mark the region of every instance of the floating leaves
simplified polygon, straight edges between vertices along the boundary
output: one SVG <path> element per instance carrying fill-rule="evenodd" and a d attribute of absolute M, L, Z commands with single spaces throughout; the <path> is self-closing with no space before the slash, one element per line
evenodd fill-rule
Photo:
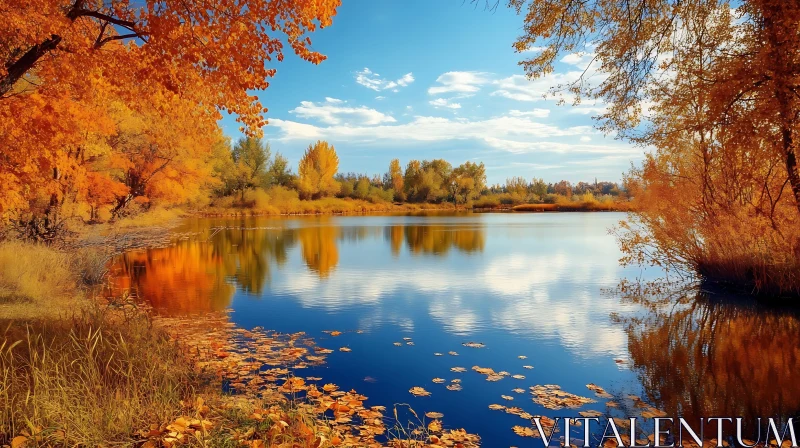
<path fill-rule="evenodd" d="M 525 390 L 521 388 L 516 388 L 511 390 L 516 393 L 521 394 L 525 393 Z"/>
<path fill-rule="evenodd" d="M 524 365 L 523 368 L 528 369 L 533 369 L 534 367 L 530 365 Z"/>
<path fill-rule="evenodd" d="M 410 389 L 409 392 L 413 395 L 417 397 L 429 396 L 432 394 L 424 389 L 424 388 L 416 386 Z"/>
<path fill-rule="evenodd" d="M 600 398 L 613 398 L 613 396 L 607 392 L 601 387 L 592 383 L 590 383 L 585 386 L 591 391 L 595 392 L 596 396 Z"/>
<path fill-rule="evenodd" d="M 506 407 L 502 405 L 498 404 L 490 404 L 489 407 L 489 409 L 494 410 L 504 410 Z"/>
<path fill-rule="evenodd" d="M 511 428 L 514 432 L 516 434 L 523 437 L 540 437 L 539 432 L 535 429 L 527 427 L 517 425 Z"/>
<path fill-rule="evenodd" d="M 523 355 L 519 355 L 521 356 L 518 356 L 518 358 L 523 360 L 528 358 L 526 357 L 528 356 Z"/>
<path fill-rule="evenodd" d="M 443 356 L 443 354 L 438 352 L 436 352 L 435 351 L 434 356 Z"/>
<path fill-rule="evenodd" d="M 432 419 L 440 419 L 444 417 L 444 414 L 443 414 L 439 412 L 428 412 L 424 414 L 426 415 L 425 416 Z"/>
<path fill-rule="evenodd" d="M 505 395 L 501 395 L 501 398 L 506 399 L 504 400 L 510 401 L 514 400 L 514 398 L 513 396 Z"/>
<path fill-rule="evenodd" d="M 402 346 L 402 343 L 400 342 L 394 342 L 393 345 L 398 346 Z"/>
<path fill-rule="evenodd" d="M 442 423 L 438 420 L 433 420 L 427 426 L 429 431 L 434 432 L 438 432 L 442 431 Z"/>
<path fill-rule="evenodd" d="M 526 378 L 524 375 L 514 374 L 516 375 L 512 375 L 512 378 L 520 380 L 522 380 Z"/>
<path fill-rule="evenodd" d="M 595 400 L 569 393 L 560 389 L 557 385 L 538 385 L 530 388 L 531 392 L 534 396 L 532 401 L 548 409 L 556 410 L 564 408 L 576 408 L 588 403 L 593 403 Z"/>
<path fill-rule="evenodd" d="M 446 380 L 442 378 L 437 378 L 439 377 L 432 379 L 432 382 L 438 384 L 444 383 Z"/>
<path fill-rule="evenodd" d="M 462 390 L 462 386 L 458 383 L 453 383 L 451 384 L 446 386 L 447 389 L 451 391 L 460 391 Z"/>
<path fill-rule="evenodd" d="M 344 352 L 351 352 L 352 350 L 348 347 L 341 347 L 339 350 L 339 351 Z"/>
<path fill-rule="evenodd" d="M 459 354 L 457 352 L 453 351 L 449 351 L 448 354 L 454 356 L 458 356 Z"/>
<path fill-rule="evenodd" d="M 462 372 L 466 372 L 466 368 L 462 367 L 452 367 L 450 370 L 453 372 L 462 373 Z"/>
<path fill-rule="evenodd" d="M 339 336 L 343 333 L 342 332 L 333 330 L 335 331 L 330 331 L 330 336 L 335 337 Z"/>
<path fill-rule="evenodd" d="M 586 410 L 588 411 L 584 411 L 578 412 L 579 415 L 586 418 L 595 418 L 603 416 L 601 412 L 593 410 Z"/>
<path fill-rule="evenodd" d="M 484 348 L 485 346 L 485 344 L 477 342 L 466 342 L 461 344 L 464 345 L 462 346 L 473 348 Z"/>

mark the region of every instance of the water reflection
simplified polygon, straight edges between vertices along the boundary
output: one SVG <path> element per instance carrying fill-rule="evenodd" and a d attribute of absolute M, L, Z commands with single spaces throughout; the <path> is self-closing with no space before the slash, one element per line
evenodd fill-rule
<path fill-rule="evenodd" d="M 692 292 L 679 298 L 677 305 L 651 307 L 645 318 L 625 320 L 631 360 L 649 397 L 670 415 L 681 415 L 696 422 L 700 417 L 719 416 L 742 416 L 749 425 L 757 417 L 797 416 L 800 410 L 800 383 L 795 379 L 800 366 L 800 321 L 796 312 L 791 310 L 767 310 L 753 303 L 731 304 L 729 299 Z M 649 302 L 653 297 L 633 295 L 634 301 Z"/>
<path fill-rule="evenodd" d="M 399 254 L 404 242 L 410 253 L 443 256 L 452 248 L 468 253 L 484 250 L 485 230 L 481 227 L 431 226 L 412 223 L 385 227 L 355 226 L 342 227 L 333 223 L 331 217 L 310 217 L 294 222 L 283 220 L 271 220 L 267 226 L 260 218 L 248 218 L 237 220 L 194 220 L 187 223 L 182 230 L 195 236 L 177 241 L 172 247 L 130 251 L 113 261 L 111 269 L 115 274 L 111 286 L 117 294 L 129 292 L 144 298 L 157 310 L 170 314 L 196 312 L 219 311 L 230 305 L 235 289 L 251 295 L 261 295 L 273 277 L 273 266 L 283 266 L 289 258 L 289 252 L 299 245 L 300 254 L 308 272 L 320 279 L 328 279 L 339 263 L 339 243 L 350 243 L 379 238 L 384 233 L 390 236 L 392 253 Z M 302 282 L 302 278 L 295 277 L 289 281 Z"/>

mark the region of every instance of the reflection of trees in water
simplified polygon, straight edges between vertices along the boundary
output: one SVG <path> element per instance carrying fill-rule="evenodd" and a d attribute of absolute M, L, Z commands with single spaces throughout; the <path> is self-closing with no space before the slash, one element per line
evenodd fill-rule
<path fill-rule="evenodd" d="M 627 320 L 626 329 L 629 336 L 629 350 L 633 364 L 651 400 L 670 415 L 680 415 L 695 421 L 701 417 L 721 416 L 744 417 L 750 423 L 758 417 L 795 416 L 800 410 L 800 382 L 795 379 L 800 367 L 800 320 L 795 312 L 763 309 L 753 304 L 719 303 L 695 292 L 682 297 L 679 305 L 668 307 L 652 307 L 645 318 Z M 633 301 L 648 302 L 648 297 L 633 295 Z"/>
<path fill-rule="evenodd" d="M 305 218 L 302 226 L 295 228 L 285 226 L 283 221 L 276 221 L 278 225 L 269 226 L 254 218 L 246 218 L 239 220 L 216 220 L 211 222 L 191 221 L 184 225 L 183 232 L 200 234 L 197 238 L 178 241 L 172 247 L 131 251 L 118 258 L 111 267 L 117 274 L 113 281 L 116 289 L 132 290 L 162 312 L 179 313 L 223 310 L 230 305 L 235 285 L 249 294 L 260 295 L 270 280 L 273 266 L 286 264 L 289 251 L 299 243 L 302 260 L 310 271 L 322 278 L 328 278 L 339 263 L 338 243 L 353 242 L 380 237 L 383 232 L 394 254 L 398 254 L 404 242 L 412 253 L 446 254 L 452 247 L 467 253 L 483 250 L 485 242 L 484 228 L 461 228 L 443 225 L 398 225 L 385 228 L 370 226 L 339 226 L 332 222 L 330 217 Z"/>
<path fill-rule="evenodd" d="M 339 260 L 336 240 L 339 228 L 330 226 L 321 226 L 319 227 L 304 227 L 297 229 L 297 235 L 298 239 L 301 243 L 303 259 L 309 269 L 319 275 L 320 278 L 327 278 L 338 263 Z"/>
<path fill-rule="evenodd" d="M 224 262 L 214 251 L 210 245 L 184 241 L 168 248 L 131 251 L 118 258 L 111 267 L 111 272 L 115 274 L 112 286 L 117 292 L 121 290 L 135 291 L 138 296 L 147 299 L 152 306 L 159 311 L 169 314 L 183 314 L 193 312 L 217 311 L 225 309 L 230 303 L 235 288 L 225 281 Z"/>
<path fill-rule="evenodd" d="M 485 229 L 481 227 L 469 228 L 464 228 L 442 225 L 404 225 L 402 229 L 406 244 L 412 253 L 427 253 L 439 255 L 446 255 L 452 246 L 463 252 L 470 253 L 483 250 L 485 245 Z M 400 236 L 394 233 L 394 226 L 389 233 L 393 253 L 399 252 L 399 242 Z"/>

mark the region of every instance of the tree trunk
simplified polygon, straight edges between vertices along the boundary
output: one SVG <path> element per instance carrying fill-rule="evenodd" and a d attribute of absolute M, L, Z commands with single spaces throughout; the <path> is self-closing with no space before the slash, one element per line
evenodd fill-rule
<path fill-rule="evenodd" d="M 53 34 L 51 37 L 32 47 L 22 56 L 14 62 L 7 65 L 7 73 L 0 81 L 0 98 L 11 90 L 18 80 L 24 76 L 34 65 L 40 59 L 49 52 L 57 47 L 63 37 Z"/>
<path fill-rule="evenodd" d="M 798 170 L 793 131 L 797 124 L 797 102 L 793 100 L 791 80 L 795 74 L 795 54 L 800 40 L 798 36 L 798 15 L 792 2 L 768 0 L 764 2 L 763 14 L 765 31 L 770 51 L 770 59 L 772 67 L 775 98 L 777 102 L 782 154 L 784 159 L 788 178 L 795 201 L 795 206 L 800 214 L 800 174 Z"/>

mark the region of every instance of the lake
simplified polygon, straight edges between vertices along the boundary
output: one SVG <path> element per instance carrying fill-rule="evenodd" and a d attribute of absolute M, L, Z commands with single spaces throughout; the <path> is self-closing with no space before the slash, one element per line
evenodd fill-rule
<path fill-rule="evenodd" d="M 640 407 L 628 395 L 637 396 L 671 416 L 796 416 L 800 407 L 800 383 L 793 377 L 800 369 L 800 322 L 793 311 L 768 309 L 746 302 L 733 304 L 694 290 L 655 297 L 621 293 L 616 288 L 623 278 L 650 280 L 661 272 L 619 265 L 620 252 L 609 230 L 626 215 L 618 213 L 434 214 L 423 215 L 226 218 L 190 219 L 179 230 L 187 234 L 168 248 L 130 251 L 114 261 L 117 285 L 150 304 L 159 313 L 170 315 L 232 310 L 231 319 L 242 328 L 262 327 L 286 333 L 305 332 L 321 345 L 334 350 L 325 365 L 303 372 L 369 396 L 369 405 L 410 404 L 418 413 L 443 412 L 445 427 L 463 428 L 482 437 L 484 447 L 532 445 L 539 442 L 517 436 L 510 428 L 531 423 L 517 416 L 488 408 L 490 404 L 518 407 L 533 415 L 577 417 L 577 411 L 592 410 L 628 418 Z M 557 385 L 567 392 L 597 400 L 580 408 L 554 410 L 532 401 L 528 388 L 538 385 Z M 500 381 L 489 381 L 471 368 L 476 365 L 507 373 Z M 602 399 L 586 388 L 593 382 L 615 397 Z M 418 398 L 408 392 L 414 386 L 424 387 L 432 395 Z M 460 379 L 461 390 L 448 390 L 452 379 Z M 452 367 L 465 367 L 466 373 L 452 372 Z M 471 342 L 483 344 L 481 348 L 462 345 Z"/>

